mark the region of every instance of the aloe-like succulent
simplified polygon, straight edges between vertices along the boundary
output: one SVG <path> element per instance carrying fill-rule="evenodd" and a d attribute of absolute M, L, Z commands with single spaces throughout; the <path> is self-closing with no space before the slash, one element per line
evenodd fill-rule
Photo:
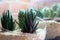
<path fill-rule="evenodd" d="M 25 30 L 23 29 L 24 25 L 24 11 L 23 10 L 19 10 L 18 17 L 18 21 L 20 22 L 17 22 L 19 26 L 20 29 L 21 27 L 21 31 Z"/>
<path fill-rule="evenodd" d="M 7 29 L 5 30 L 13 31 L 15 28 L 15 22 L 13 20 L 12 15 L 9 14 L 11 14 L 9 10 L 5 11 L 7 12 L 4 11 L 2 16 L 1 19 L 2 28 Z"/>
<path fill-rule="evenodd" d="M 38 22 L 36 22 L 36 12 L 32 9 L 24 11 L 19 11 L 18 18 L 19 23 L 18 23 L 20 28 L 23 33 L 34 33 L 35 32 L 37 28 Z"/>
<path fill-rule="evenodd" d="M 37 14 L 38 17 L 43 18 L 44 17 L 40 9 L 36 10 L 35 10 Z"/>

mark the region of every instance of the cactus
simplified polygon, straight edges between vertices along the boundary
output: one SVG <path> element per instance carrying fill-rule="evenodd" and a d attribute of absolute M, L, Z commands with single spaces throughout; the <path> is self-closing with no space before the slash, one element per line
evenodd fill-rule
<path fill-rule="evenodd" d="M 58 4 L 54 4 L 52 7 L 53 11 L 55 11 L 56 13 L 58 6 Z"/>
<path fill-rule="evenodd" d="M 24 24 L 24 11 L 23 10 L 19 10 L 18 17 L 18 19 L 19 23 L 18 21 L 19 27 L 20 28 L 21 28 L 23 32 L 24 28 L 23 30 Z"/>
<path fill-rule="evenodd" d="M 19 22 L 19 26 L 22 32 L 25 33 L 34 33 L 35 32 L 37 28 L 38 22 L 36 24 L 36 12 L 32 9 L 24 11 L 19 11 L 18 18 Z"/>
<path fill-rule="evenodd" d="M 60 4 L 54 4 L 52 7 L 53 12 L 57 15 L 54 16 L 59 17 L 60 17 Z"/>
<path fill-rule="evenodd" d="M 7 30 L 12 31 L 15 29 L 15 22 L 13 20 L 12 15 L 9 14 L 11 14 L 9 10 L 5 11 L 7 12 L 3 12 L 3 14 L 1 18 L 1 23 L 3 28 Z"/>
<path fill-rule="evenodd" d="M 51 9 L 50 10 L 50 17 L 52 18 L 56 17 L 56 13 Z"/>
<path fill-rule="evenodd" d="M 50 16 L 50 9 L 47 7 L 46 7 L 42 9 L 42 13 L 45 18 L 49 18 Z"/>
<path fill-rule="evenodd" d="M 60 9 L 59 9 L 56 14 L 57 17 L 60 17 Z"/>
<path fill-rule="evenodd" d="M 35 10 L 37 14 L 38 17 L 43 18 L 44 17 L 41 11 L 42 10 Z"/>
<path fill-rule="evenodd" d="M 48 18 L 52 18 L 56 17 L 56 14 L 58 13 L 55 12 L 56 10 L 49 8 L 44 8 L 42 11 L 42 12 L 44 16 L 44 17 Z"/>
<path fill-rule="evenodd" d="M 56 12 L 56 16 L 59 17 L 60 17 L 60 6 L 59 4 Z"/>

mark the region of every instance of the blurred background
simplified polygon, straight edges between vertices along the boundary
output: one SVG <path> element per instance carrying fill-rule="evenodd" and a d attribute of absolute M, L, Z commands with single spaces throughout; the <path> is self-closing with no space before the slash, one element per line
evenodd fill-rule
<path fill-rule="evenodd" d="M 14 13 L 14 15 L 16 15 L 19 9 L 23 9 L 32 8 L 39 8 L 40 9 L 47 6 L 50 7 L 54 4 L 56 3 L 60 3 L 60 0 L 0 0 L 0 16 L 4 10 L 9 10 L 7 9 L 12 10 L 10 11 Z"/>

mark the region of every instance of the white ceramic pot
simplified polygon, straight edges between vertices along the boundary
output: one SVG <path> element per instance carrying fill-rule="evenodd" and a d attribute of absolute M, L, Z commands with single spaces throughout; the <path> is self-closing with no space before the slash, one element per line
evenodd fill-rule
<path fill-rule="evenodd" d="M 19 32 L 13 31 L 15 32 L 0 32 L 0 40 L 44 40 L 46 35 L 46 33 L 45 35 L 46 31 L 42 29 L 38 29 L 37 31 L 38 32 L 33 34 L 29 33 L 22 33 L 18 31 Z"/>

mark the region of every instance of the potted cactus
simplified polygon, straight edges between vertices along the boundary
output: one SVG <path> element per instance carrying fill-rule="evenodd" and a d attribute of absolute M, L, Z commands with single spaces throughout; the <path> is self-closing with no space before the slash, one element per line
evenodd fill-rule
<path fill-rule="evenodd" d="M 37 15 L 36 15 L 36 11 L 34 9 L 28 9 L 28 10 L 22 11 L 20 10 L 18 15 L 18 22 L 16 22 L 19 25 L 19 27 L 22 33 L 22 34 L 23 35 L 22 38 L 25 38 L 24 40 L 43 40 L 44 38 L 42 37 L 42 38 L 39 38 L 41 35 L 36 32 L 36 31 L 38 28 L 37 28 L 39 21 L 37 21 Z M 27 38 L 26 38 L 27 37 Z M 22 40 L 23 40 L 23 39 Z"/>
<path fill-rule="evenodd" d="M 28 10 L 23 11 L 21 10 L 19 11 L 19 14 L 18 14 L 18 22 L 16 21 L 16 22 L 19 25 L 19 28 L 21 30 L 23 36 L 22 36 L 22 38 L 25 38 L 25 40 L 43 40 L 45 37 L 44 37 L 45 35 L 43 36 L 43 35 L 40 35 L 40 31 L 38 31 L 38 27 L 37 28 L 39 21 L 37 21 L 37 17 L 38 15 L 36 15 L 37 14 L 36 11 L 34 9 L 28 9 Z M 42 38 L 40 36 L 43 36 Z M 40 13 L 40 12 L 39 13 Z M 37 32 L 38 31 L 38 32 Z M 27 37 L 27 38 L 26 38 Z M 22 40 L 23 40 L 23 39 Z"/>
<path fill-rule="evenodd" d="M 20 11 L 18 15 L 19 25 L 20 28 L 23 33 L 32 33 L 36 32 L 37 27 L 38 23 L 38 21 L 36 24 L 36 14 L 34 10 L 32 8 L 31 10 L 27 10 L 24 12 L 25 11 Z"/>
<path fill-rule="evenodd" d="M 5 11 L 7 12 L 4 11 L 2 17 L 1 18 L 2 30 L 3 31 L 13 31 L 15 28 L 15 23 L 12 17 L 13 16 L 9 14 L 11 14 L 9 10 Z"/>
<path fill-rule="evenodd" d="M 37 26 L 38 26 L 39 21 L 37 21 L 37 15 L 36 15 L 36 11 L 34 9 L 28 9 L 28 10 L 25 10 L 23 11 L 21 10 L 19 11 L 19 13 L 18 13 L 18 22 L 17 21 L 15 21 L 18 24 L 20 30 L 18 31 L 7 32 L 7 33 L 5 32 L 5 33 L 0 33 L 0 40 L 44 40 L 46 35 L 45 35 L 45 30 L 44 31 L 39 29 L 39 31 L 37 30 L 38 29 Z M 7 26 L 5 29 L 7 29 L 7 30 L 12 30 L 13 29 L 13 26 L 10 27 L 10 25 L 14 25 L 14 21 L 13 24 L 11 23 L 5 24 L 8 25 L 9 24 L 9 27 Z M 2 18 L 5 18 L 5 15 L 8 17 L 6 20 L 9 18 L 10 19 L 6 14 L 4 14 L 4 17 L 1 18 L 1 21 L 2 21 Z M 7 22 L 11 20 L 9 20 Z M 5 12 L 4 12 L 5 13 Z M 12 28 L 11 28 L 12 27 Z M 10 29 L 11 28 L 11 29 Z M 8 38 L 7 38 L 8 37 Z"/>

